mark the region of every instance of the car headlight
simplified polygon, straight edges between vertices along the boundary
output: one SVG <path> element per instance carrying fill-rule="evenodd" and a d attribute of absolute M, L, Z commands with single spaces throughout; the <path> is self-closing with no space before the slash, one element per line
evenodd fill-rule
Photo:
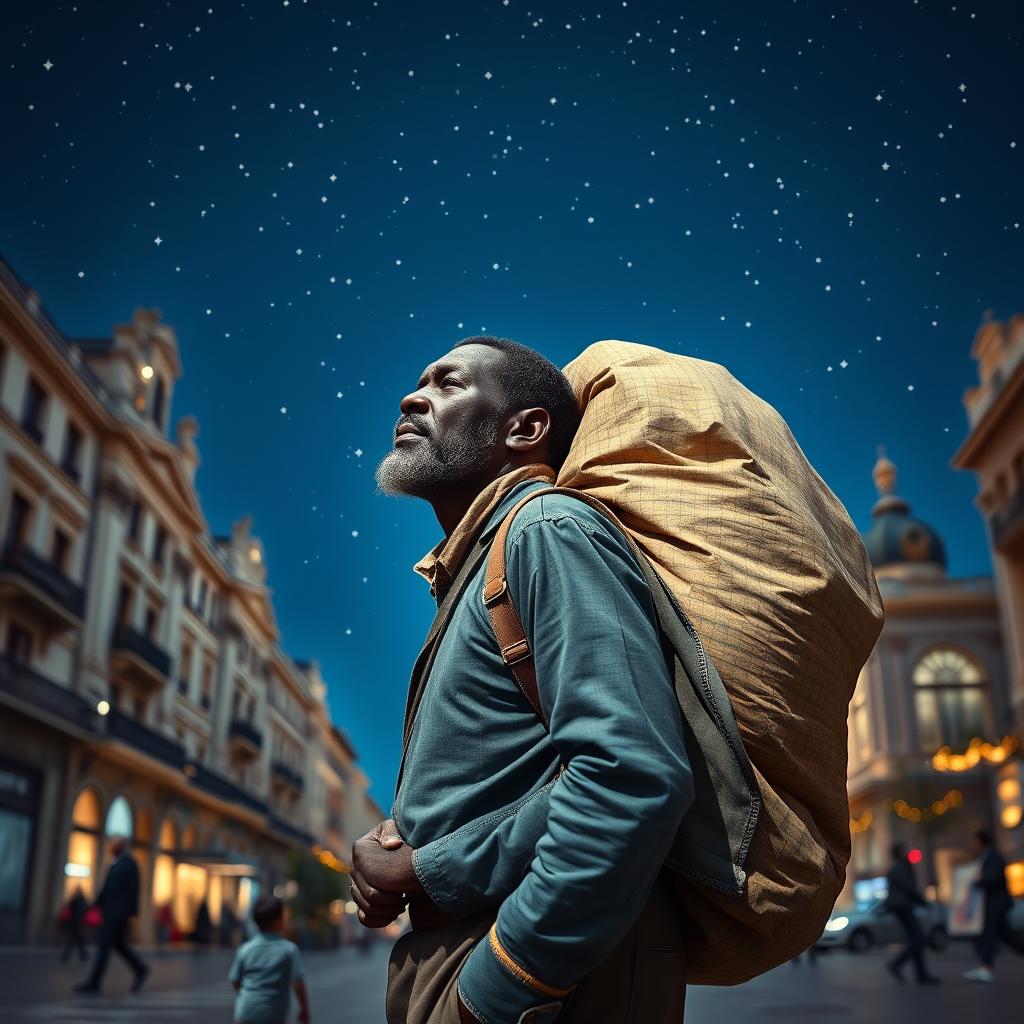
<path fill-rule="evenodd" d="M 825 926 L 825 931 L 830 932 L 837 932 L 846 928 L 850 922 L 847 916 L 840 916 L 830 919 Z"/>

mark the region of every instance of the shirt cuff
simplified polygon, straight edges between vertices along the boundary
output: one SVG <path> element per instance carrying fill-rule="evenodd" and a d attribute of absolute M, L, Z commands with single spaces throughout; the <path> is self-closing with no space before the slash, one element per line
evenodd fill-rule
<path fill-rule="evenodd" d="M 534 977 L 523 967 L 511 959 L 499 939 L 496 924 L 476 945 L 462 967 L 458 979 L 459 994 L 470 1011 L 484 1024 L 546 1024 L 555 1020 L 572 990 L 555 988 Z"/>
<path fill-rule="evenodd" d="M 414 850 L 412 857 L 413 870 L 424 891 L 434 904 L 449 914 L 459 914 L 459 909 L 445 868 L 444 849 L 444 839 L 434 841 Z"/>

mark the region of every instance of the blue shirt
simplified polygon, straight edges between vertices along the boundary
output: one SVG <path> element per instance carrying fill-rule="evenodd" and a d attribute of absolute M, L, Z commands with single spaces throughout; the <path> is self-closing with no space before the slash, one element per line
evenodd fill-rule
<path fill-rule="evenodd" d="M 540 698 L 551 732 L 546 731 L 500 656 L 482 595 L 484 561 L 455 609 L 436 656 L 410 736 L 402 782 L 392 812 L 403 838 L 416 849 L 413 865 L 424 889 L 439 906 L 461 916 L 500 903 L 495 929 L 475 947 L 460 972 L 459 986 L 465 1002 L 485 1024 L 513 1023 L 529 1008 L 551 1007 L 535 1020 L 554 1019 L 572 986 L 604 961 L 640 912 L 694 793 L 679 708 L 662 651 L 651 592 L 623 536 L 603 516 L 572 496 L 548 495 L 531 502 L 517 517 L 507 538 L 507 584 L 534 654 Z M 548 485 L 529 480 L 511 489 L 491 516 L 482 536 L 492 535 L 513 505 L 530 490 Z"/>
<path fill-rule="evenodd" d="M 239 947 L 227 978 L 231 983 L 240 982 L 241 986 L 235 1002 L 235 1021 L 239 1024 L 283 1024 L 288 1015 L 291 985 L 296 980 L 305 976 L 298 948 L 294 943 L 273 932 L 260 932 Z"/>

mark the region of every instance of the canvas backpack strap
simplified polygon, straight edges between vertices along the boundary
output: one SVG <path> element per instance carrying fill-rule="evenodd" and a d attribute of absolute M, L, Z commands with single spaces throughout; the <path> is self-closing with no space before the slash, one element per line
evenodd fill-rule
<path fill-rule="evenodd" d="M 503 661 L 512 671 L 522 692 L 546 728 L 548 724 L 540 700 L 535 664 L 526 634 L 508 589 L 506 575 L 506 540 L 515 516 L 529 502 L 544 495 L 563 493 L 585 502 L 608 518 L 631 540 L 615 514 L 601 501 L 583 492 L 570 488 L 553 486 L 532 491 L 512 508 L 505 518 L 494 537 L 487 560 L 483 593 L 483 602 L 488 611 L 493 629 Z"/>

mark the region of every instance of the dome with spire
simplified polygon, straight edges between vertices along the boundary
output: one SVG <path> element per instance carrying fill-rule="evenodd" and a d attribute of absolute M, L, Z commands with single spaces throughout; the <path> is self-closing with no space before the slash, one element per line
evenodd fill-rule
<path fill-rule="evenodd" d="M 872 510 L 874 522 L 863 538 L 866 549 L 877 576 L 935 577 L 945 575 L 947 562 L 944 544 L 938 533 L 928 524 L 911 514 L 910 505 L 895 493 L 897 470 L 880 445 L 878 459 L 872 473 L 880 496 Z"/>

